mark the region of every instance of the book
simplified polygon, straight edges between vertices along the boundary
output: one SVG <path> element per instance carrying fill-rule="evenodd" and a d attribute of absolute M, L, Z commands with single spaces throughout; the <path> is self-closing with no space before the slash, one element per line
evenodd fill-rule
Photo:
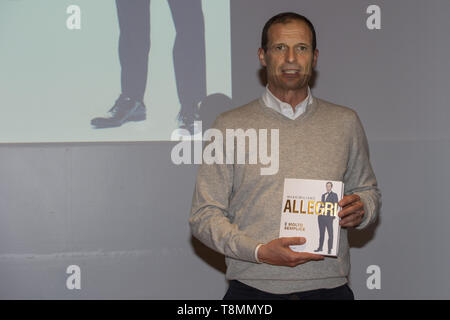
<path fill-rule="evenodd" d="M 296 179 L 286 178 L 284 182 L 283 198 L 281 209 L 280 232 L 280 237 L 302 237 L 306 238 L 306 243 L 302 245 L 291 245 L 290 247 L 293 251 L 300 252 L 307 252 L 329 256 L 337 256 L 339 245 L 340 227 L 338 214 L 341 209 L 337 202 L 342 199 L 344 190 L 344 184 L 340 181 L 303 179 Z"/>

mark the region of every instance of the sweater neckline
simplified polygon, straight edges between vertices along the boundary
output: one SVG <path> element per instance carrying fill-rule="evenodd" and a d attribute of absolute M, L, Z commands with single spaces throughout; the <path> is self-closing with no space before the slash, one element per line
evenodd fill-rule
<path fill-rule="evenodd" d="M 293 126 L 297 126 L 301 124 L 313 114 L 314 114 L 318 107 L 318 103 L 317 98 L 313 96 L 312 98 L 312 102 L 307 106 L 305 110 L 298 118 L 294 119 L 290 119 L 286 117 L 277 111 L 265 105 L 265 104 L 262 98 L 257 99 L 259 108 L 265 115 L 277 120 L 283 122 L 283 125 Z"/>

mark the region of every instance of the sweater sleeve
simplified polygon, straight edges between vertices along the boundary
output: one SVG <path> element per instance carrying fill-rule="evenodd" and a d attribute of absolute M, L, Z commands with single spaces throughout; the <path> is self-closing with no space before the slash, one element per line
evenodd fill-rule
<path fill-rule="evenodd" d="M 381 204 L 381 194 L 378 188 L 377 181 L 370 162 L 369 155 L 369 149 L 367 139 L 365 133 L 358 115 L 354 112 L 354 117 L 351 128 L 352 128 L 350 139 L 349 159 L 346 172 L 344 176 L 345 190 L 345 194 L 355 194 L 359 195 L 364 205 L 365 214 L 362 223 L 355 229 L 363 229 L 375 221 L 378 215 Z"/>
<path fill-rule="evenodd" d="M 233 184 L 234 165 L 225 163 L 225 150 L 223 147 L 223 164 L 214 163 L 210 164 L 203 162 L 199 168 L 193 198 L 189 222 L 192 234 L 203 243 L 209 247 L 231 258 L 253 262 L 257 262 L 255 254 L 259 242 L 253 239 L 240 230 L 237 224 L 233 223 L 233 215 L 229 210 L 229 200 L 232 194 Z M 219 115 L 213 125 L 213 128 L 220 130 L 224 137 L 225 129 Z"/>

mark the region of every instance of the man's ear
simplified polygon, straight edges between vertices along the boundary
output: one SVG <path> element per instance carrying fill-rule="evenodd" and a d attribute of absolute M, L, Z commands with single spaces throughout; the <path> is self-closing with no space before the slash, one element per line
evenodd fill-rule
<path fill-rule="evenodd" d="M 315 49 L 313 56 L 313 62 L 312 67 L 314 68 L 316 67 L 319 54 L 319 50 L 317 49 Z"/>
<path fill-rule="evenodd" d="M 258 51 L 258 57 L 262 66 L 265 67 L 266 67 L 265 54 L 264 50 L 261 48 L 259 48 Z"/>

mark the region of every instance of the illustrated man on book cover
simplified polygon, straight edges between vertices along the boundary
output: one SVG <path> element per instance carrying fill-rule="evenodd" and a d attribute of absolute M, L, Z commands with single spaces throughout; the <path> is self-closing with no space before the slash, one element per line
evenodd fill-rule
<path fill-rule="evenodd" d="M 334 215 L 330 215 L 330 211 L 327 211 L 326 214 L 318 216 L 319 235 L 319 247 L 314 252 L 319 252 L 323 250 L 323 246 L 325 234 L 325 229 L 328 234 L 328 254 L 330 254 L 333 246 L 333 221 L 335 217 Z M 322 195 L 321 199 L 322 203 L 328 202 L 333 203 L 338 203 L 338 197 L 336 193 L 331 190 L 333 186 L 332 182 L 326 182 L 326 188 L 327 192 Z"/>

